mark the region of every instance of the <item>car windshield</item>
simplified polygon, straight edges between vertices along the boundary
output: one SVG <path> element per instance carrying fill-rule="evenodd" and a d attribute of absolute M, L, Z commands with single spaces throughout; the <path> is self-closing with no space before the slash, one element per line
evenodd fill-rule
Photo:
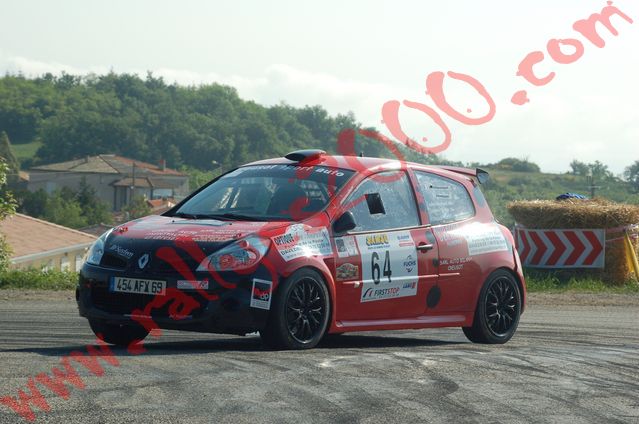
<path fill-rule="evenodd" d="M 306 166 L 291 164 L 274 164 L 241 167 L 223 176 L 183 204 L 173 215 L 191 219 L 203 219 L 207 218 L 252 220 L 257 221 L 284 220 L 299 220 L 322 210 L 352 175 L 354 171 L 324 166 Z"/>

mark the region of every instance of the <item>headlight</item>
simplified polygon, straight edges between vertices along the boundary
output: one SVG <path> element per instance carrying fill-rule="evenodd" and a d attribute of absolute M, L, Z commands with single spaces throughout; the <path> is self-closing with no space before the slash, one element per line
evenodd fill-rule
<path fill-rule="evenodd" d="M 110 229 L 99 237 L 94 243 L 89 250 L 86 258 L 86 262 L 93 265 L 99 265 L 101 260 L 104 253 L 105 243 L 106 239 L 113 230 L 114 229 Z"/>
<path fill-rule="evenodd" d="M 256 236 L 249 236 L 249 237 L 239 240 L 229 245 L 210 255 L 203 260 L 196 271 L 210 271 L 208 270 L 220 271 L 241 270 L 249 268 L 257 264 L 263 258 L 267 251 L 271 240 Z"/>

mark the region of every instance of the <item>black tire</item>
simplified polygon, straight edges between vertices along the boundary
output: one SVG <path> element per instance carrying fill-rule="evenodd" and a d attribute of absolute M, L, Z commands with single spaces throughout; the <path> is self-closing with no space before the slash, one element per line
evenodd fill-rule
<path fill-rule="evenodd" d="M 90 319 L 89 322 L 91 328 L 95 335 L 102 340 L 107 343 L 119 346 L 128 346 L 133 342 L 137 341 L 138 342 L 142 341 L 149 333 L 145 328 L 138 324 L 127 325 L 109 324 L 103 321 Z"/>
<path fill-rule="evenodd" d="M 473 323 L 472 327 L 463 327 L 463 332 L 469 340 L 476 343 L 497 344 L 502 344 L 511 339 L 517 328 L 521 312 L 521 295 L 518 283 L 513 275 L 505 270 L 497 270 L 488 277 L 481 290 L 475 312 Z"/>
<path fill-rule="evenodd" d="M 310 349 L 316 346 L 325 334 L 330 314 L 330 302 L 328 290 L 322 277 L 316 272 L 310 269 L 300 269 L 287 278 L 278 288 L 274 297 L 266 328 L 259 333 L 266 347 L 277 349 Z"/>

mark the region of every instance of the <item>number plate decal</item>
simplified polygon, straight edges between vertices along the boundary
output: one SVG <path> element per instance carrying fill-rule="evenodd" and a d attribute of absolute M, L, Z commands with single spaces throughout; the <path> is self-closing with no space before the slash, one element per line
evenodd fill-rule
<path fill-rule="evenodd" d="M 357 244 L 361 254 L 363 283 L 360 302 L 366 302 L 417 295 L 418 275 L 417 257 L 415 244 L 409 231 L 394 232 L 357 235 Z"/>
<path fill-rule="evenodd" d="M 166 289 L 166 281 L 141 279 L 125 277 L 111 277 L 109 284 L 109 291 L 113 292 L 134 293 L 138 294 L 157 295 L 164 296 Z"/>

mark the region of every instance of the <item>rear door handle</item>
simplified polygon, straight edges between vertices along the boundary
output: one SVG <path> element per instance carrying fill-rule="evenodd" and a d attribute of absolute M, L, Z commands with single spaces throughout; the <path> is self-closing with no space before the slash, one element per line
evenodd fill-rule
<path fill-rule="evenodd" d="M 418 250 L 422 252 L 426 252 L 433 249 L 434 247 L 434 245 L 432 244 L 428 244 L 422 243 L 417 246 L 417 250 Z"/>

